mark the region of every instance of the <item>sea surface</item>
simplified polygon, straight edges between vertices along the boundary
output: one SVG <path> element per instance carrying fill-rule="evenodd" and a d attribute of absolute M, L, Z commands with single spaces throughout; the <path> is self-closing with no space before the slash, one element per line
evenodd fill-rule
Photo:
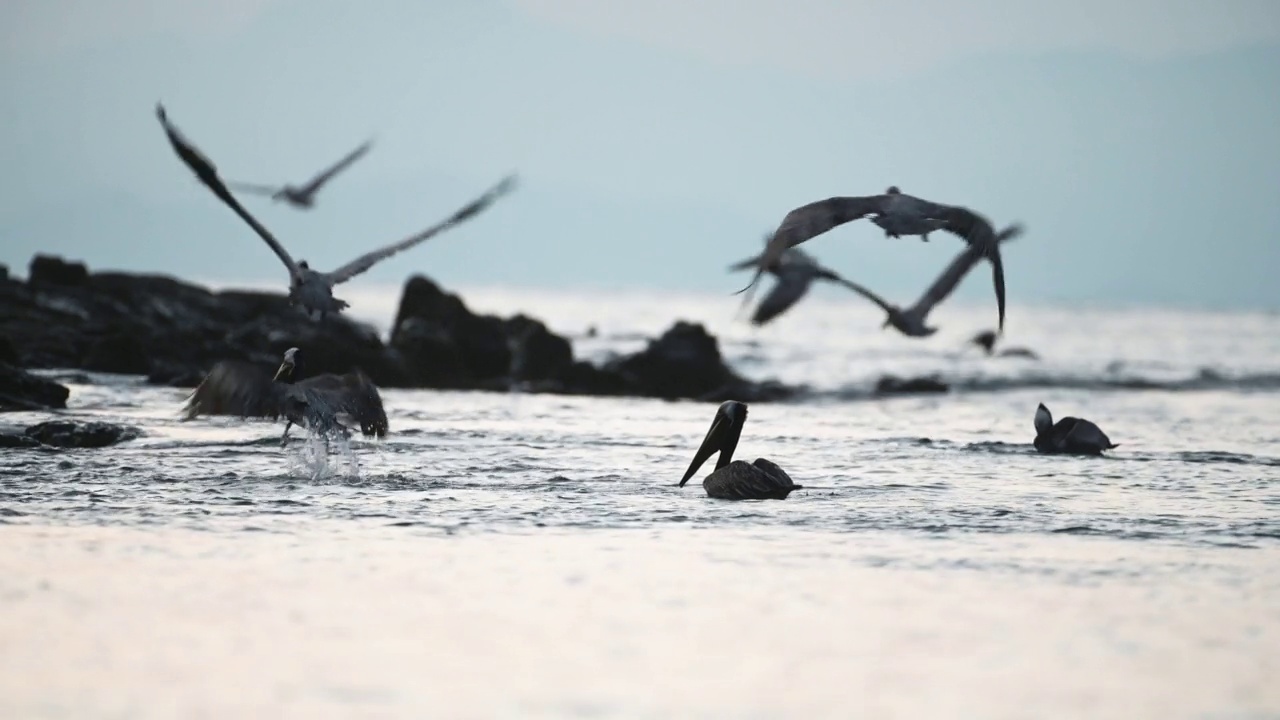
<path fill-rule="evenodd" d="M 1280 314 L 1031 307 L 1011 303 L 1005 342 L 1037 351 L 1042 359 L 987 357 L 965 341 L 995 322 L 993 306 L 946 305 L 933 316 L 940 333 L 922 341 L 882 329 L 875 309 L 832 293 L 812 297 L 762 330 L 735 318 L 736 299 L 715 295 L 522 291 L 476 288 L 462 295 L 475 311 L 531 314 L 573 338 L 579 358 L 634 351 L 678 318 L 704 322 L 741 374 L 805 385 L 795 401 L 752 404 L 737 456 L 775 460 L 805 487 L 784 501 L 726 502 L 708 499 L 697 480 L 675 487 L 716 411 L 710 403 L 498 393 L 385 390 L 390 436 L 325 446 L 304 432 L 282 449 L 279 424 L 223 418 L 177 419 L 185 391 L 146 386 L 142 378 L 50 371 L 73 388 L 66 416 L 137 425 L 144 436 L 114 448 L 72 451 L 0 450 L 0 718 L 392 717 L 1023 718 L 1280 718 Z M 1041 401 L 1055 413 L 1093 419 L 1120 445 L 1104 458 L 1049 457 L 1032 451 L 1032 415 Z M 939 377 L 953 385 L 948 394 L 876 398 L 871 389 L 884 374 Z M 395 288 L 344 292 L 354 315 L 385 329 L 395 310 Z M 0 425 L 26 425 L 54 413 L 10 413 Z"/>

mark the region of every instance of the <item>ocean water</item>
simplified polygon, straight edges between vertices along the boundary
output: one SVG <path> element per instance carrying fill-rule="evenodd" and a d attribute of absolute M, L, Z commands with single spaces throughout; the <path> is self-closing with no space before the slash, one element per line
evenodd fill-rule
<path fill-rule="evenodd" d="M 807 386 L 796 401 L 753 404 L 737 456 L 772 458 L 807 488 L 782 501 L 729 503 L 707 499 L 697 480 L 675 487 L 714 414 L 714 403 L 467 392 L 383 391 L 392 431 L 386 439 L 324 445 L 302 433 L 282 449 L 279 424 L 219 418 L 177 421 L 185 392 L 119 376 L 75 377 L 67 416 L 136 424 L 145 435 L 113 449 L 60 452 L 5 450 L 0 467 L 0 717 L 1173 717 L 1280 718 L 1280 399 L 1280 316 L 1275 314 L 1011 307 L 1006 342 L 1035 349 L 1043 359 L 986 357 L 964 341 L 995 321 L 991 306 L 947 305 L 933 317 L 941 332 L 925 341 L 882 330 L 873 309 L 836 295 L 814 296 L 763 330 L 735 319 L 736 299 L 712 295 L 511 291 L 479 288 L 463 294 L 473 310 L 532 314 L 574 338 L 578 355 L 598 359 L 639 348 L 678 317 L 706 323 L 740 373 Z M 1105 458 L 1040 457 L 1031 448 L 1033 410 L 1040 401 L 1056 413 L 1093 419 L 1120 445 Z M 938 376 L 954 385 L 949 394 L 874 399 L 870 388 L 885 374 Z M 355 314 L 385 329 L 397 299 L 393 289 L 345 292 Z M 49 418 L 49 413 L 0 415 L 11 426 Z"/>

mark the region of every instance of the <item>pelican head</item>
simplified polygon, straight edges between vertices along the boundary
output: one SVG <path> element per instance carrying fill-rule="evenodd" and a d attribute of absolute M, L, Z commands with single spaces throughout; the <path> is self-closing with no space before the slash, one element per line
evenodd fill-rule
<path fill-rule="evenodd" d="M 1036 411 L 1034 418 L 1034 425 L 1038 436 L 1046 435 L 1051 432 L 1053 425 L 1052 415 L 1046 406 L 1040 402 Z"/>
<path fill-rule="evenodd" d="M 288 349 L 284 354 L 282 363 L 278 369 L 273 380 L 279 382 L 292 382 L 297 371 L 301 360 L 299 348 L 294 347 Z"/>
<path fill-rule="evenodd" d="M 900 194 L 901 192 L 898 186 L 895 185 L 890 187 L 886 190 L 886 194 Z"/>
<path fill-rule="evenodd" d="M 737 401 L 726 401 L 719 406 L 709 430 L 678 486 L 683 487 L 713 453 L 719 452 L 716 469 L 723 468 L 729 464 L 738 443 L 747 415 L 747 404 Z"/>
<path fill-rule="evenodd" d="M 305 271 L 310 269 L 307 261 L 302 260 L 297 263 L 299 268 L 300 269 Z"/>

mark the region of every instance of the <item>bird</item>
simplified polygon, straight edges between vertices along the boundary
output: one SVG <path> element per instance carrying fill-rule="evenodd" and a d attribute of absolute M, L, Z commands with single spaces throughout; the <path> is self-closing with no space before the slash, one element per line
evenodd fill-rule
<path fill-rule="evenodd" d="M 747 417 L 747 404 L 731 400 L 721 404 L 718 408 L 710 428 L 678 486 L 682 488 L 713 453 L 719 452 L 716 469 L 703 480 L 703 487 L 709 497 L 730 500 L 755 499 L 785 499 L 793 490 L 802 489 L 776 464 L 764 458 L 758 458 L 752 463 L 731 460 Z"/>
<path fill-rule="evenodd" d="M 980 261 L 982 256 L 976 247 L 968 247 L 958 255 L 914 304 L 905 310 L 889 302 L 867 288 L 857 283 L 842 279 L 841 283 L 881 307 L 888 315 L 881 328 L 892 326 L 908 337 L 928 337 L 936 332 L 938 328 L 925 325 L 925 321 L 933 309 L 950 295 L 971 269 Z M 1002 230 L 996 237 L 996 243 L 1002 243 L 1022 235 L 1023 227 L 1017 223 Z"/>
<path fill-rule="evenodd" d="M 992 263 L 993 282 L 998 306 L 999 328 L 1003 329 L 1005 314 L 1005 285 L 1003 267 L 995 231 L 989 220 L 969 208 L 931 202 L 902 192 L 897 186 L 891 186 L 881 195 L 844 197 L 838 196 L 813 202 L 790 211 L 775 231 L 757 265 L 755 274 L 749 284 L 734 294 L 747 292 L 746 302 L 760 277 L 786 248 L 798 245 L 843 224 L 874 214 L 873 222 L 884 230 L 887 237 L 919 235 L 926 240 L 931 232 L 942 230 L 960 237 Z"/>
<path fill-rule="evenodd" d="M 826 280 L 849 287 L 853 284 L 835 272 L 821 265 L 811 256 L 796 248 L 789 248 L 767 271 L 775 275 L 778 280 L 773 288 L 758 305 L 751 319 L 753 325 L 762 326 L 788 310 L 805 296 L 815 280 Z M 755 257 L 735 263 L 728 268 L 733 271 L 747 269 L 756 265 L 759 260 Z"/>
<path fill-rule="evenodd" d="M 229 188 L 236 191 L 270 196 L 273 201 L 284 201 L 299 209 L 309 209 L 314 206 L 315 194 L 334 177 L 368 152 L 372 145 L 372 140 L 368 140 L 347 155 L 300 186 L 289 185 L 277 186 L 232 181 L 227 183 Z"/>
<path fill-rule="evenodd" d="M 997 339 L 997 332 L 987 330 L 977 333 L 969 342 L 982 348 L 987 356 L 992 356 Z M 1023 357 L 1031 359 L 1039 359 L 1038 354 L 1028 348 L 1020 347 L 1002 349 L 997 355 L 1003 357 Z"/>
<path fill-rule="evenodd" d="M 187 140 L 169 120 L 163 105 L 157 104 L 156 113 L 176 154 L 208 189 L 229 207 L 263 239 L 285 265 L 290 275 L 289 298 L 291 303 L 302 307 L 307 313 L 316 312 L 322 322 L 328 313 L 337 313 L 348 307 L 348 303 L 333 296 L 333 287 L 366 271 L 379 261 L 412 247 L 478 214 L 489 207 L 495 200 L 511 191 L 516 186 L 516 175 L 509 175 L 485 193 L 444 220 L 423 231 L 365 254 L 331 272 L 325 273 L 311 269 L 305 260 L 296 262 L 273 235 L 236 200 L 219 177 L 216 166 Z"/>
<path fill-rule="evenodd" d="M 202 415 L 223 415 L 277 419 L 284 417 L 287 422 L 281 441 L 286 444 L 289 431 L 294 424 L 311 429 L 327 440 L 330 434 L 350 435 L 348 427 L 359 427 L 363 436 L 382 438 L 388 433 L 388 422 L 378 389 L 362 371 L 358 370 L 340 375 L 327 373 L 299 379 L 303 371 L 303 353 L 295 346 L 285 351 L 282 362 L 274 376 L 257 364 L 241 361 L 224 360 L 216 364 L 188 398 L 183 410 L 183 420 L 190 420 Z"/>
<path fill-rule="evenodd" d="M 1035 449 L 1041 453 L 1054 454 L 1101 455 L 1102 451 L 1120 446 L 1111 442 L 1108 436 L 1093 422 L 1073 417 L 1062 418 L 1055 424 L 1047 407 L 1042 403 L 1039 404 L 1034 417 L 1034 426 L 1037 433 L 1033 442 Z"/>

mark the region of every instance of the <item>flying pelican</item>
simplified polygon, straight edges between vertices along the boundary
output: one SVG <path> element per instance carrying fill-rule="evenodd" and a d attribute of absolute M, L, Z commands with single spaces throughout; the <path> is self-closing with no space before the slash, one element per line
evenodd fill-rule
<path fill-rule="evenodd" d="M 997 339 L 997 334 L 993 331 L 988 330 L 977 333 L 969 342 L 982 348 L 987 356 L 992 356 Z M 1002 357 L 1025 357 L 1031 359 L 1039 359 L 1039 356 L 1033 351 L 1027 348 L 1021 347 L 1004 348 L 997 354 Z"/>
<path fill-rule="evenodd" d="M 377 262 L 416 245 L 480 213 L 497 199 L 515 187 L 515 175 L 508 176 L 479 198 L 457 211 L 447 219 L 417 234 L 365 254 L 329 273 L 313 271 L 305 260 L 296 262 L 270 232 L 264 227 L 233 197 L 219 177 L 215 165 L 190 143 L 169 121 L 162 105 L 157 103 L 156 113 L 177 155 L 214 194 L 227 205 L 267 243 L 288 269 L 290 276 L 289 298 L 292 304 L 301 306 L 308 311 L 317 311 L 321 320 L 330 312 L 339 312 L 349 306 L 346 302 L 333 296 L 333 286 L 346 281 L 366 271 Z"/>
<path fill-rule="evenodd" d="M 789 309 L 804 297 L 815 280 L 826 280 L 850 287 L 854 285 L 833 271 L 823 266 L 809 255 L 796 248 L 789 248 L 767 271 L 775 275 L 778 281 L 757 307 L 750 322 L 757 326 L 762 326 Z M 758 256 L 731 265 L 730 270 L 736 271 L 754 267 L 758 262 Z"/>
<path fill-rule="evenodd" d="M 977 247 L 968 247 L 956 257 L 913 306 L 903 309 L 889 302 L 862 285 L 843 279 L 842 284 L 860 294 L 879 306 L 888 314 L 882 328 L 893 326 L 908 337 L 926 337 L 935 333 L 937 328 L 924 325 L 932 309 L 950 295 L 958 284 L 983 257 Z M 997 244 L 1018 237 L 1023 231 L 1022 226 L 1015 224 L 1004 229 L 996 237 Z"/>
<path fill-rule="evenodd" d="M 373 140 L 369 140 L 317 175 L 301 186 L 286 185 L 280 186 L 235 182 L 227 182 L 230 188 L 237 191 L 270 196 L 272 200 L 278 201 L 282 200 L 300 209 L 308 209 L 314 206 L 315 196 L 322 187 L 335 176 L 369 151 Z"/>
<path fill-rule="evenodd" d="M 1054 423 L 1050 412 L 1045 405 L 1039 404 L 1034 417 L 1034 424 L 1037 434 L 1032 443 L 1039 453 L 1054 454 L 1101 455 L 1102 451 L 1117 447 L 1097 425 L 1090 421 L 1073 417 L 1065 417 Z"/>
<path fill-rule="evenodd" d="M 187 399 L 183 412 L 185 421 L 203 415 L 228 415 L 277 419 L 283 416 L 287 421 L 281 440 L 285 444 L 292 424 L 309 428 L 325 437 L 332 432 L 349 435 L 348 426 L 359 426 L 364 436 L 383 438 L 388 430 L 388 422 L 377 387 L 359 370 L 341 375 L 323 374 L 299 380 L 303 363 L 302 352 L 296 347 L 286 351 L 281 365 L 273 377 L 258 365 L 239 361 L 220 361 Z"/>
<path fill-rule="evenodd" d="M 736 401 L 726 401 L 719 406 L 712 425 L 678 486 L 683 487 L 713 453 L 719 452 L 716 469 L 704 479 L 703 485 L 708 497 L 731 500 L 754 499 L 785 499 L 792 490 L 800 489 L 780 467 L 766 459 L 758 458 L 751 464 L 741 461 L 731 461 L 747 417 L 747 404 Z"/>
<path fill-rule="evenodd" d="M 760 259 L 751 282 L 738 293 L 751 290 L 768 267 L 789 247 L 793 247 L 843 224 L 874 214 L 873 222 L 885 231 L 886 236 L 918 235 L 927 240 L 929 233 L 940 230 L 959 236 L 978 251 L 979 257 L 987 257 L 992 264 L 993 282 L 998 306 L 999 326 L 1002 331 L 1005 315 L 1005 288 L 1003 267 L 995 231 L 988 219 L 967 208 L 936 203 L 903 193 L 895 186 L 890 186 L 884 194 L 858 197 L 832 197 L 802 206 L 789 212 L 775 231 Z"/>

